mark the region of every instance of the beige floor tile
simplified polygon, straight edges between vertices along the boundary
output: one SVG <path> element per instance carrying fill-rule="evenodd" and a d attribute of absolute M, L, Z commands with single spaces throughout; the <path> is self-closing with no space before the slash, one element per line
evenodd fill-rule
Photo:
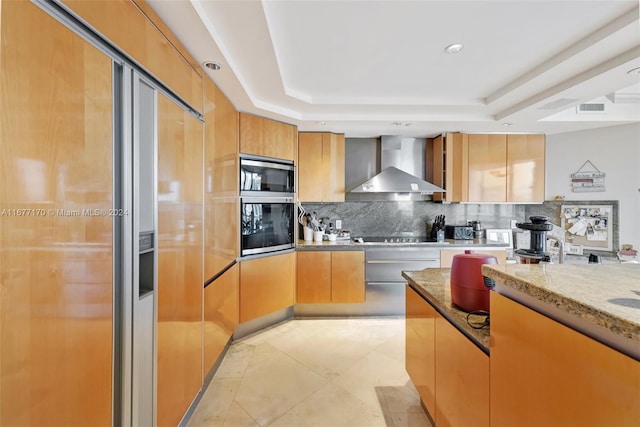
<path fill-rule="evenodd" d="M 230 346 L 218 369 L 214 375 L 214 378 L 242 378 L 247 368 L 256 347 L 254 345 L 250 345 L 243 343 L 235 343 Z"/>
<path fill-rule="evenodd" d="M 241 407 L 238 403 L 234 402 L 231 407 L 222 427 L 260 427 L 260 425 Z M 211 425 L 207 427 L 215 427 Z"/>
<path fill-rule="evenodd" d="M 393 427 L 434 427 L 424 412 L 412 412 L 408 413 L 400 413 L 392 414 Z"/>
<path fill-rule="evenodd" d="M 202 398 L 188 424 L 189 427 L 197 427 L 222 426 L 232 404 L 236 393 L 240 385 L 241 379 L 216 379 L 214 378 L 206 389 Z"/>
<path fill-rule="evenodd" d="M 236 402 L 261 425 L 265 426 L 279 418 L 290 409 L 327 384 L 327 381 L 285 354 L 278 352 L 269 351 L 267 352 L 255 352 L 249 364 L 235 398 Z"/>
<path fill-rule="evenodd" d="M 351 368 L 337 377 L 333 382 L 351 393 L 355 396 L 374 407 L 382 407 L 376 391 L 376 387 L 403 386 L 408 380 L 408 376 L 404 368 L 404 364 L 388 356 L 374 351 L 370 353 L 363 358 Z"/>
<path fill-rule="evenodd" d="M 409 379 L 404 366 L 404 318 L 373 318 L 369 319 L 332 319 L 294 320 L 280 324 L 263 332 L 235 341 L 231 346 L 194 414 L 188 427 L 214 426 L 235 427 L 339 427 L 343 426 L 366 427 L 431 427 L 420 405 L 417 393 Z"/>
<path fill-rule="evenodd" d="M 333 384 L 328 384 L 296 406 L 276 421 L 269 427 L 344 427 L 385 427 L 386 424 L 382 415 L 343 389 Z"/>

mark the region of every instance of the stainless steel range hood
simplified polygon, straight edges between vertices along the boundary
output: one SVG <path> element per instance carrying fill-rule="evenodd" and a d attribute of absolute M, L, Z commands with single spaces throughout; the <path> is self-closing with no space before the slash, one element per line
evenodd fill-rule
<path fill-rule="evenodd" d="M 381 172 L 352 189 L 351 193 L 416 193 L 430 195 L 436 192 L 443 192 L 443 189 L 407 171 L 424 174 L 424 150 L 416 152 L 415 138 L 403 138 L 399 136 L 382 136 L 380 142 L 380 160 Z"/>

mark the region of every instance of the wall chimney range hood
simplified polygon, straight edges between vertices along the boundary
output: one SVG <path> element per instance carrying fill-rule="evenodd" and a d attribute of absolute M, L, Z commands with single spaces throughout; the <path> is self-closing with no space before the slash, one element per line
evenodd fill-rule
<path fill-rule="evenodd" d="M 435 185 L 430 183 L 407 171 L 424 174 L 424 152 L 416 153 L 416 145 L 413 138 L 403 138 L 399 136 L 382 136 L 380 142 L 380 158 L 381 172 L 351 190 L 351 193 L 416 193 L 430 195 L 436 192 L 444 192 L 445 190 Z"/>

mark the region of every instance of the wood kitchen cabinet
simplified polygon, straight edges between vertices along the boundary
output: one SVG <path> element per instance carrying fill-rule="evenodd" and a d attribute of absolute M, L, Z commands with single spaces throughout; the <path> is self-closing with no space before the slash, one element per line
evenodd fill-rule
<path fill-rule="evenodd" d="M 507 160 L 506 164 L 507 170 L 507 191 L 506 200 L 509 202 L 543 202 L 545 198 L 545 136 L 542 134 L 535 134 L 523 135 L 509 134 L 507 137 Z"/>
<path fill-rule="evenodd" d="M 436 138 L 430 143 L 432 148 L 431 171 L 434 183 L 446 189 L 446 193 L 434 193 L 434 200 L 453 202 L 544 202 L 545 150 L 545 136 L 541 134 L 522 135 L 518 134 L 447 134 Z"/>
<path fill-rule="evenodd" d="M 145 1 L 137 0 L 112 0 L 106 1 L 62 0 L 64 4 L 117 46 L 138 62 L 161 81 L 182 97 L 188 104 L 202 113 L 202 71 L 197 61 L 193 60 L 179 41 Z"/>
<path fill-rule="evenodd" d="M 298 197 L 301 202 L 345 202 L 345 139 L 343 134 L 300 132 L 298 138 Z"/>
<path fill-rule="evenodd" d="M 202 320 L 203 298 L 203 180 L 203 127 L 201 122 L 167 97 L 159 93 L 157 99 L 158 134 L 157 139 L 158 163 L 157 174 L 158 200 L 157 205 L 158 263 L 157 298 L 157 426 L 177 426 L 202 386 Z M 176 183 L 173 187 L 165 183 Z"/>
<path fill-rule="evenodd" d="M 491 292 L 491 423 L 493 427 L 530 426 L 637 426 L 640 419 L 640 363 L 588 337 L 495 292 Z"/>
<path fill-rule="evenodd" d="M 406 369 L 426 408 L 437 426 L 469 426 L 490 427 L 490 360 L 488 356 L 408 285 L 406 291 Z"/>
<path fill-rule="evenodd" d="M 297 256 L 297 303 L 363 303 L 365 299 L 364 264 L 364 251 L 298 251 Z"/>
<path fill-rule="evenodd" d="M 448 134 L 439 136 L 432 141 L 432 150 L 428 150 L 431 154 L 431 167 L 433 183 L 438 186 L 445 189 L 446 193 L 434 193 L 433 201 L 461 202 L 468 200 L 468 189 L 469 185 L 468 170 L 468 134 L 449 133 Z M 430 159 L 426 159 L 428 163 Z"/>
<path fill-rule="evenodd" d="M 406 370 L 418 392 L 422 401 L 432 418 L 436 414 L 435 372 L 435 320 L 438 315 L 434 308 L 415 292 L 411 287 L 407 285 L 405 294 L 406 302 Z"/>
<path fill-rule="evenodd" d="M 204 322 L 203 326 L 204 344 L 204 371 L 205 375 L 209 372 L 227 344 L 239 322 L 239 265 L 236 264 L 204 288 Z"/>
<path fill-rule="evenodd" d="M 240 323 L 245 322 L 265 315 L 291 306 L 295 303 L 296 252 L 247 260 L 240 262 Z"/>
<path fill-rule="evenodd" d="M 295 161 L 297 157 L 297 127 L 295 126 L 269 119 L 246 113 L 239 113 L 239 126 L 240 152 L 244 154 L 249 154 L 287 160 Z"/>
<path fill-rule="evenodd" d="M 490 427 L 490 358 L 457 329 L 446 319 L 438 314 L 435 319 L 435 380 L 436 400 L 435 423 L 438 427 L 474 426 L 479 427 Z M 528 399 L 528 394 L 519 396 L 524 400 Z M 517 423 L 510 426 L 522 425 Z"/>
<path fill-rule="evenodd" d="M 472 202 L 502 202 L 506 201 L 506 178 L 507 172 L 506 168 L 507 136 L 503 134 L 470 134 L 468 137 L 468 176 L 469 184 L 467 201 Z"/>

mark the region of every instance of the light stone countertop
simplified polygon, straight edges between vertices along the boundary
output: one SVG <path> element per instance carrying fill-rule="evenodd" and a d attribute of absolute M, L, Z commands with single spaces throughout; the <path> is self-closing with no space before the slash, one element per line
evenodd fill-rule
<path fill-rule="evenodd" d="M 482 270 L 484 275 L 495 280 L 497 292 L 513 298 L 534 309 L 609 345 L 637 358 L 640 353 L 640 264 L 530 264 L 483 265 Z"/>
<path fill-rule="evenodd" d="M 484 352 L 489 356 L 490 338 L 490 331 L 488 326 L 481 329 L 476 329 L 470 326 L 467 322 L 467 312 L 460 309 L 452 303 L 450 288 L 450 268 L 428 268 L 421 271 L 403 271 L 402 276 L 408 280 L 410 286 L 455 327 Z M 472 315 L 470 320 L 476 322 L 481 322 L 485 319 L 481 316 Z"/>
<path fill-rule="evenodd" d="M 340 240 L 332 241 L 324 240 L 321 242 L 298 240 L 296 247 L 297 250 L 363 250 L 369 248 L 376 248 L 401 247 L 450 249 L 473 248 L 479 247 L 500 249 L 501 248 L 507 249 L 509 245 L 483 239 L 465 240 L 459 240 L 447 239 L 443 242 L 434 242 L 402 243 L 395 242 L 391 243 L 373 242 L 366 242 L 365 236 L 365 243 L 359 243 L 352 240 Z"/>

